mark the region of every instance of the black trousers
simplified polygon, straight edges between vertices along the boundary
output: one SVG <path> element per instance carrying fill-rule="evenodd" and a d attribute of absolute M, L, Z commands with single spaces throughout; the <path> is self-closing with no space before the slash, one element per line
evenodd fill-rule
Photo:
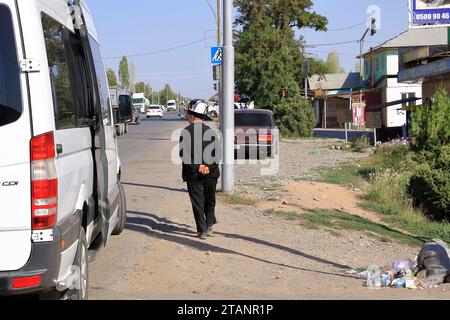
<path fill-rule="evenodd" d="M 187 180 L 188 190 L 192 205 L 198 233 L 206 233 L 208 229 L 218 223 L 215 216 L 216 198 L 217 179 L 210 178 L 206 179 Z"/>

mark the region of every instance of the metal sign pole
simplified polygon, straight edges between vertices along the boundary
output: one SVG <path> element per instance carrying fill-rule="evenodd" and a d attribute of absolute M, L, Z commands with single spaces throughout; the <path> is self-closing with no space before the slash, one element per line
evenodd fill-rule
<path fill-rule="evenodd" d="M 234 129 L 235 125 L 234 120 L 234 85 L 235 81 L 234 70 L 234 57 L 233 34 L 233 0 L 224 0 L 223 9 L 224 50 L 223 55 L 223 127 L 223 161 L 222 184 L 222 192 L 232 192 L 235 186 L 234 165 L 234 138 L 235 134 Z"/>
<path fill-rule="evenodd" d="M 219 112 L 219 117 L 220 129 L 223 130 L 223 90 L 222 81 L 223 65 L 218 65 L 218 69 L 220 73 L 219 79 L 217 87 L 218 98 Z M 222 0 L 217 0 L 217 44 L 220 48 L 223 45 L 222 40 Z"/>

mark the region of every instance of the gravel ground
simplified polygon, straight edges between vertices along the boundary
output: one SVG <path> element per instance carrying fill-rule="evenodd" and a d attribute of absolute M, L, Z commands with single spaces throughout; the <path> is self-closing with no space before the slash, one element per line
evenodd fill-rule
<path fill-rule="evenodd" d="M 266 163 L 253 164 L 248 161 L 236 167 L 236 193 L 251 194 L 253 198 L 264 200 L 272 200 L 277 197 L 276 192 L 283 183 L 290 181 L 307 180 L 317 177 L 313 170 L 321 168 L 334 167 L 342 163 L 355 162 L 367 157 L 368 153 L 358 153 L 340 150 L 332 150 L 330 147 L 339 143 L 339 140 L 329 139 L 307 139 L 303 140 L 283 140 L 280 145 L 279 170 L 276 174 L 267 176 L 261 176 L 261 169 L 268 166 Z"/>

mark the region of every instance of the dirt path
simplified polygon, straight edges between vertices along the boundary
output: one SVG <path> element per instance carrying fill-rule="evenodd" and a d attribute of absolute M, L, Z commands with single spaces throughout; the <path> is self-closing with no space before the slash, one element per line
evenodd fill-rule
<path fill-rule="evenodd" d="M 215 237 L 203 242 L 195 237 L 195 230 L 189 200 L 179 176 L 179 167 L 171 164 L 168 157 L 174 144 L 169 139 L 171 130 L 182 125 L 176 122 L 150 122 L 139 128 L 133 128 L 130 135 L 121 141 L 122 160 L 125 166 L 124 178 L 128 202 L 129 214 L 126 231 L 119 237 L 113 238 L 108 247 L 91 266 L 91 298 L 96 299 L 450 299 L 449 286 L 444 286 L 434 290 L 416 291 L 387 289 L 371 291 L 362 286 L 362 281 L 346 273 L 349 268 L 373 264 L 383 265 L 397 258 L 413 258 L 417 253 L 417 248 L 386 243 L 359 232 L 347 232 L 339 236 L 334 236 L 324 230 L 314 230 L 305 228 L 297 222 L 264 213 L 262 208 L 219 204 L 217 212 L 219 223 Z M 316 196 L 313 189 L 307 190 L 304 185 L 298 185 L 296 196 L 303 201 Z M 351 199 L 344 203 L 326 204 L 331 207 L 351 206 Z M 151 135 L 155 139 L 142 139 L 144 133 Z"/>
<path fill-rule="evenodd" d="M 258 208 L 265 210 L 279 210 L 287 212 L 300 210 L 305 211 L 325 210 L 345 212 L 378 223 L 382 223 L 380 216 L 372 212 L 361 209 L 358 205 L 362 200 L 358 197 L 363 193 L 359 190 L 351 189 L 344 187 L 330 184 L 308 181 L 291 181 L 284 184 L 282 187 L 285 192 L 279 201 L 264 201 L 258 202 Z"/>

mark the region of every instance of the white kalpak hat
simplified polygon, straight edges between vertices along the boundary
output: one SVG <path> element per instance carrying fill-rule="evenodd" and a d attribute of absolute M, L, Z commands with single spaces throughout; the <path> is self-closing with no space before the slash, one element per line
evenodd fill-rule
<path fill-rule="evenodd" d="M 188 112 L 196 117 L 201 118 L 199 119 L 204 119 L 207 117 L 208 109 L 208 105 L 202 101 L 200 100 L 199 100 L 194 103 L 192 103 L 189 105 Z"/>

